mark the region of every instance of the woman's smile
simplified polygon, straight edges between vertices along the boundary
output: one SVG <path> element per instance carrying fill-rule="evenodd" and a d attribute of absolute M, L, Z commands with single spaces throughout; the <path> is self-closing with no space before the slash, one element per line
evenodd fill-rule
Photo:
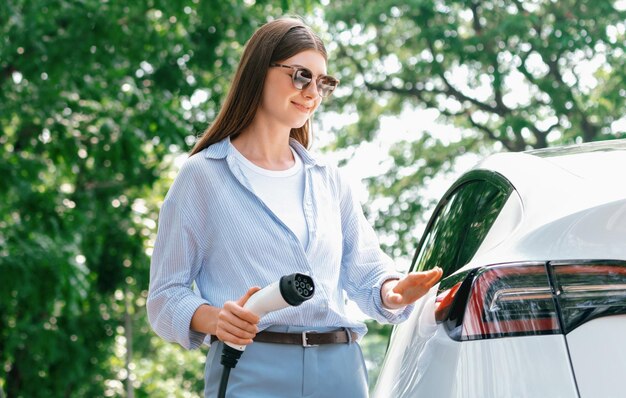
<path fill-rule="evenodd" d="M 309 114 L 311 110 L 314 107 L 310 106 L 306 106 L 302 104 L 292 101 L 290 102 L 299 110 L 304 113 Z"/>

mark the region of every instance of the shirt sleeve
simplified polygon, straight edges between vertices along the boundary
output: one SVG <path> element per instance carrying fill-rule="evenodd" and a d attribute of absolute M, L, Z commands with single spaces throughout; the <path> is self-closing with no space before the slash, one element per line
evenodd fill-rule
<path fill-rule="evenodd" d="M 402 279 L 404 275 L 395 271 L 392 259 L 383 252 L 373 229 L 365 217 L 361 205 L 352 193 L 349 185 L 338 172 L 339 179 L 340 206 L 343 241 L 342 264 L 342 278 L 343 286 L 350 299 L 354 301 L 364 313 L 381 323 L 399 323 L 407 319 L 413 309 L 413 304 L 402 309 L 390 310 L 384 308 L 381 297 L 381 288 L 385 281 L 392 279 Z"/>
<path fill-rule="evenodd" d="M 193 292 L 192 285 L 200 269 L 202 260 L 201 246 L 191 224 L 173 201 L 166 199 L 160 211 L 157 236 L 150 266 L 150 282 L 147 303 L 148 319 L 155 332 L 165 340 L 178 343 L 186 349 L 198 348 L 202 343 L 206 335 L 202 333 L 190 330 L 191 319 L 198 307 L 209 302 Z"/>

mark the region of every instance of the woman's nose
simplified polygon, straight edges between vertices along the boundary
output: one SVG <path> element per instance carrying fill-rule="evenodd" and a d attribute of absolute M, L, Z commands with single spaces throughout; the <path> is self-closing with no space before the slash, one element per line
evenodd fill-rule
<path fill-rule="evenodd" d="M 317 97 L 320 97 L 319 91 L 317 85 L 317 81 L 314 80 L 302 90 L 304 96 L 308 98 L 317 99 Z"/>

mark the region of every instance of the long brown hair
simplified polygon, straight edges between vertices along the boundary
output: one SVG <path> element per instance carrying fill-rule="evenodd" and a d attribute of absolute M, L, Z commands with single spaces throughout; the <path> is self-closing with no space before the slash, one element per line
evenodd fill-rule
<path fill-rule="evenodd" d="M 232 82 L 231 87 L 224 103 L 213 124 L 208 127 L 192 149 L 190 156 L 219 141 L 229 136 L 233 138 L 250 125 L 253 120 L 261 100 L 266 74 L 270 64 L 287 59 L 305 50 L 316 50 L 327 60 L 327 53 L 324 45 L 320 38 L 306 25 L 300 19 L 290 18 L 282 18 L 267 23 L 260 27 L 252 36 L 247 43 Z M 311 121 L 309 119 L 303 127 L 291 129 L 290 136 L 298 141 L 305 147 L 309 147 Z"/>

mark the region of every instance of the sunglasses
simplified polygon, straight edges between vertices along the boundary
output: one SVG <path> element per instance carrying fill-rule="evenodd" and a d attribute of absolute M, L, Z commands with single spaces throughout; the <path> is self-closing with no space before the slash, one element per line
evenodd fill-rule
<path fill-rule="evenodd" d="M 313 80 L 313 73 L 307 68 L 299 66 L 287 65 L 274 63 L 269 66 L 272 67 L 279 67 L 292 69 L 292 82 L 294 87 L 298 90 L 302 90 L 309 86 Z M 339 80 L 331 76 L 323 75 L 319 75 L 315 81 L 317 90 L 321 97 L 328 97 L 335 89 L 339 83 Z"/>

